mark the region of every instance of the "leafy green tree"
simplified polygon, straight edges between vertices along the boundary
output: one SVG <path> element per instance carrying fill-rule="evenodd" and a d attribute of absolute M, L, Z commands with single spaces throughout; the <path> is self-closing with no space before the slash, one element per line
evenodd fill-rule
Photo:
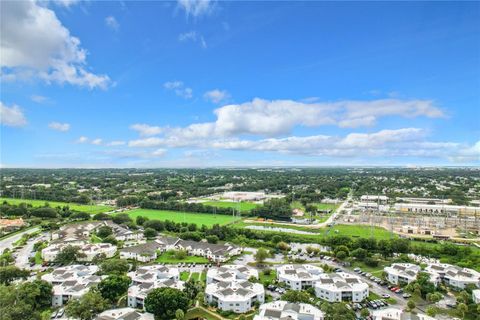
<path fill-rule="evenodd" d="M 290 250 L 290 246 L 285 242 L 283 241 L 279 241 L 281 242 L 278 242 L 276 246 L 277 248 L 278 249 L 282 251 L 286 251 Z"/>
<path fill-rule="evenodd" d="M 181 320 L 185 319 L 185 312 L 183 310 L 179 309 L 175 312 L 175 319 L 177 320 Z"/>
<path fill-rule="evenodd" d="M 101 281 L 98 285 L 98 289 L 103 298 L 109 300 L 113 305 L 117 302 L 119 298 L 126 294 L 132 280 L 127 276 L 117 275 L 111 275 Z"/>
<path fill-rule="evenodd" d="M 6 266 L 4 267 L 0 267 L 0 283 L 4 285 L 8 285 L 14 280 L 20 278 L 26 279 L 29 275 L 31 273 L 27 270 L 21 269 L 15 266 Z"/>
<path fill-rule="evenodd" d="M 357 248 L 359 249 L 356 249 L 351 252 L 351 256 L 355 257 L 356 258 L 361 261 L 362 261 L 368 256 L 368 252 L 367 250 L 362 248 Z"/>
<path fill-rule="evenodd" d="M 137 216 L 135 221 L 137 225 L 142 226 L 148 219 L 147 217 L 141 216 Z"/>
<path fill-rule="evenodd" d="M 435 317 L 435 316 L 437 313 L 437 309 L 433 306 L 428 306 L 426 309 L 426 314 L 431 317 Z"/>
<path fill-rule="evenodd" d="M 190 300 L 185 293 L 177 289 L 168 287 L 164 287 L 162 288 L 156 288 L 149 292 L 145 300 L 145 307 L 146 311 L 154 314 L 156 320 L 170 320 L 175 318 L 176 313 L 179 309 L 185 312 L 189 308 Z"/>
<path fill-rule="evenodd" d="M 344 251 L 337 251 L 336 253 L 336 257 L 340 260 L 344 260 L 347 256 L 346 252 Z"/>
<path fill-rule="evenodd" d="M 208 243 L 210 243 L 214 244 L 218 243 L 219 239 L 218 236 L 214 235 L 209 235 L 205 237 Z"/>
<path fill-rule="evenodd" d="M 408 300 L 407 305 L 408 309 L 411 311 L 415 309 L 416 305 L 414 301 L 412 300 Z"/>
<path fill-rule="evenodd" d="M 330 303 L 326 302 L 321 305 L 321 309 L 324 313 L 324 320 L 353 320 L 357 319 L 355 314 L 351 309 L 347 308 L 345 303 Z"/>
<path fill-rule="evenodd" d="M 155 229 L 151 228 L 147 228 L 145 229 L 144 230 L 144 236 L 147 238 L 152 238 L 156 237 L 158 233 Z"/>
<path fill-rule="evenodd" d="M 70 317 L 75 318 L 82 320 L 91 320 L 95 318 L 97 314 L 98 314 L 105 310 L 108 306 L 107 302 L 98 291 L 91 290 L 85 294 L 79 299 L 70 299 L 67 304 L 65 308 L 66 315 Z"/>
<path fill-rule="evenodd" d="M 255 261 L 259 264 L 263 263 L 266 259 L 267 257 L 268 259 L 269 254 L 267 250 L 263 248 L 259 248 L 255 254 Z"/>
<path fill-rule="evenodd" d="M 84 256 L 84 254 L 80 252 L 80 248 L 77 246 L 68 245 L 60 250 L 55 259 L 55 262 L 63 265 L 67 265 L 78 261 L 78 259 Z"/>
<path fill-rule="evenodd" d="M 113 231 L 111 227 L 107 226 L 102 226 L 97 230 L 96 235 L 99 237 L 103 239 L 113 234 Z"/>
<path fill-rule="evenodd" d="M 116 214 L 112 219 L 113 222 L 119 224 L 124 224 L 130 222 L 132 222 L 132 220 L 129 216 L 128 214 L 124 213 L 118 213 L 120 214 Z"/>
<path fill-rule="evenodd" d="M 202 287 L 201 283 L 191 278 L 189 280 L 185 282 L 184 290 L 183 291 L 187 296 L 189 299 L 193 300 L 202 289 Z"/>
<path fill-rule="evenodd" d="M 17 289 L 13 286 L 8 286 L 0 285 L 0 318 L 8 320 L 17 319 L 41 320 L 39 310 L 35 310 L 33 305 L 19 297 Z"/>
<path fill-rule="evenodd" d="M 17 287 L 17 297 L 22 300 L 26 302 L 30 305 L 36 310 L 42 310 L 51 306 L 53 287 L 50 283 L 42 280 L 35 280 L 31 282 L 26 282 Z"/>
<path fill-rule="evenodd" d="M 367 308 L 363 308 L 360 313 L 361 317 L 366 318 L 369 316 L 370 316 L 370 312 Z"/>
<path fill-rule="evenodd" d="M 310 296 L 307 292 L 303 291 L 287 290 L 281 297 L 281 299 L 289 302 L 296 303 L 309 303 Z"/>
<path fill-rule="evenodd" d="M 464 319 L 465 318 L 465 314 L 468 310 L 468 306 L 464 303 L 459 303 L 457 306 L 457 310 L 461 315 L 462 319 Z"/>
<path fill-rule="evenodd" d="M 103 261 L 100 265 L 100 273 L 105 275 L 112 274 L 122 275 L 128 272 L 130 267 L 127 261 L 122 259 L 110 259 Z"/>

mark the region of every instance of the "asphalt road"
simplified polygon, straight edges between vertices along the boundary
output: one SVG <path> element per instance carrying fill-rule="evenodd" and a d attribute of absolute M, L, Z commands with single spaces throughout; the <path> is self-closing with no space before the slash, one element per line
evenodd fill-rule
<path fill-rule="evenodd" d="M 8 248 L 11 249 L 14 247 L 13 245 L 16 241 L 20 240 L 24 233 L 25 234 L 30 234 L 36 232 L 40 230 L 40 227 L 34 227 L 34 228 L 26 230 L 9 237 L 0 240 L 0 253 L 3 253 L 4 250 Z"/>
<path fill-rule="evenodd" d="M 33 251 L 34 244 L 39 241 L 48 239 L 47 234 L 48 233 L 44 233 L 34 238 L 29 240 L 23 248 L 17 251 L 17 255 L 15 263 L 16 266 L 20 268 L 26 269 L 30 269 L 29 257 L 31 252 Z"/>

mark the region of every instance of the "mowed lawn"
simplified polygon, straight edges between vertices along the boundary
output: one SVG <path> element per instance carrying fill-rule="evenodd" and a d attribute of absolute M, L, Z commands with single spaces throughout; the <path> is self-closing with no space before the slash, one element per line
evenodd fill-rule
<path fill-rule="evenodd" d="M 40 200 L 22 199 L 6 198 L 0 197 L 0 203 L 3 203 L 5 201 L 10 204 L 19 205 L 17 204 L 24 203 L 29 204 L 35 207 L 41 207 L 48 203 L 50 207 L 56 207 L 61 206 L 59 207 L 68 206 L 72 210 L 85 212 L 93 214 L 110 211 L 116 208 L 110 206 L 96 205 L 85 205 L 73 203 L 60 202 L 52 201 Z"/>
<path fill-rule="evenodd" d="M 373 237 L 377 239 L 377 240 L 382 239 L 387 239 L 399 237 L 386 229 L 379 227 L 371 227 L 367 225 L 334 225 L 333 227 L 329 228 L 325 231 L 325 235 L 329 236 L 338 235 L 342 235 L 346 236 L 368 238 Z"/>
<path fill-rule="evenodd" d="M 147 217 L 150 219 L 165 220 L 169 220 L 178 223 L 186 222 L 189 223 L 194 223 L 200 226 L 203 224 L 207 226 L 211 226 L 215 224 L 223 225 L 234 221 L 238 219 L 233 217 L 229 215 L 209 214 L 188 212 L 174 211 L 161 210 L 139 209 L 124 212 L 134 219 L 138 216 L 142 216 Z"/>
<path fill-rule="evenodd" d="M 248 202 L 242 202 L 236 203 L 238 202 L 220 201 L 208 201 L 206 202 L 202 202 L 203 205 L 205 205 L 224 208 L 233 208 L 237 209 L 238 208 L 242 211 L 247 211 L 251 210 L 255 208 L 260 205 L 254 203 Z"/>

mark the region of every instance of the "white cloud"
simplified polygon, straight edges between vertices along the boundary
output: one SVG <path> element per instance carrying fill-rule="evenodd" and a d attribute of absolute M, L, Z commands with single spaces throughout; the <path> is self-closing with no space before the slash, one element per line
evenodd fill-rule
<path fill-rule="evenodd" d="M 145 124 L 134 124 L 130 126 L 130 128 L 136 131 L 142 136 L 151 136 L 160 134 L 164 130 L 160 127 L 156 126 L 152 126 Z"/>
<path fill-rule="evenodd" d="M 98 138 L 93 140 L 92 139 L 91 144 L 96 145 L 101 145 L 103 141 L 102 139 Z"/>
<path fill-rule="evenodd" d="M 176 95 L 186 99 L 189 99 L 193 97 L 193 91 L 190 87 L 185 87 L 183 82 L 181 81 L 170 81 L 164 83 L 164 88 L 171 91 L 174 91 Z"/>
<path fill-rule="evenodd" d="M 196 41 L 197 39 L 197 32 L 195 31 L 192 31 L 188 32 L 179 34 L 179 38 L 178 36 L 179 41 L 183 42 L 184 41 L 189 41 L 187 40 Z"/>
<path fill-rule="evenodd" d="M 87 51 L 80 46 L 80 40 L 70 34 L 69 30 L 62 25 L 54 11 L 34 1 L 1 1 L 0 27 L 3 33 L 0 39 L 1 71 L 1 77 L 8 81 L 27 80 L 33 78 L 40 78 L 48 83 L 55 82 L 61 84 L 65 83 L 92 88 L 106 88 L 111 81 L 107 75 L 98 75 L 86 70 L 86 61 Z"/>
<path fill-rule="evenodd" d="M 52 122 L 50 123 L 49 123 L 48 127 L 54 130 L 61 131 L 61 132 L 65 132 L 69 131 L 70 127 L 70 124 L 66 123 Z"/>
<path fill-rule="evenodd" d="M 229 99 L 230 98 L 230 94 L 225 90 L 214 89 L 214 90 L 209 91 L 204 94 L 204 98 L 214 103 L 219 103 Z"/>
<path fill-rule="evenodd" d="M 177 0 L 178 6 L 185 11 L 186 16 L 188 17 L 190 16 L 197 17 L 210 14 L 213 10 L 214 6 L 214 1 L 210 0 Z"/>
<path fill-rule="evenodd" d="M 80 143 L 81 144 L 86 143 L 90 140 L 87 137 L 83 136 L 79 137 L 76 141 L 76 143 Z"/>
<path fill-rule="evenodd" d="M 26 117 L 20 107 L 16 105 L 13 105 L 9 107 L 1 102 L 0 100 L 0 124 L 7 126 L 16 127 L 21 127 L 26 125 L 27 123 Z"/>
<path fill-rule="evenodd" d="M 52 2 L 56 4 L 67 8 L 72 6 L 80 2 L 80 0 L 53 0 Z"/>
<path fill-rule="evenodd" d="M 203 36 L 197 32 L 195 31 L 192 31 L 188 32 L 179 34 L 178 38 L 180 42 L 187 42 L 185 41 L 198 42 L 201 46 L 201 47 L 205 49 L 207 48 L 207 44 Z"/>
<path fill-rule="evenodd" d="M 118 22 L 114 16 L 107 16 L 105 19 L 105 25 L 112 30 L 117 31 L 119 30 L 120 26 Z"/>
<path fill-rule="evenodd" d="M 47 102 L 50 99 L 46 97 L 45 96 L 37 95 L 32 95 L 30 98 L 32 101 L 40 104 Z"/>
<path fill-rule="evenodd" d="M 119 140 L 114 140 L 116 141 L 112 141 L 108 143 L 107 142 L 107 146 L 118 146 L 125 145 L 126 143 L 125 141 Z"/>

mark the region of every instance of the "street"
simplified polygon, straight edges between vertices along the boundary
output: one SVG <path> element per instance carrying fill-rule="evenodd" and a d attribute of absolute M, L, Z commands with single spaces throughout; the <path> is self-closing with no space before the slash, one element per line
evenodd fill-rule
<path fill-rule="evenodd" d="M 0 253 L 1 253 L 6 249 L 12 249 L 15 242 L 21 239 L 21 237 L 25 234 L 30 234 L 36 232 L 40 230 L 40 227 L 36 227 L 29 229 L 11 236 L 0 240 Z"/>

